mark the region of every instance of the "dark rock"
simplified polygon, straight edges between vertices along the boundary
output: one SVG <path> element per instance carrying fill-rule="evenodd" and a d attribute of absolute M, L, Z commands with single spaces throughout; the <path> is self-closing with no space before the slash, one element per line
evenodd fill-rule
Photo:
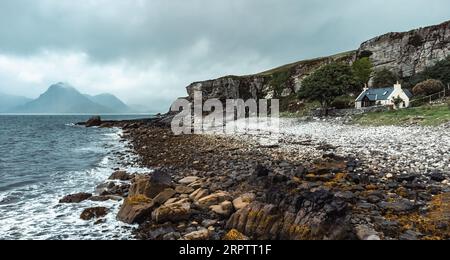
<path fill-rule="evenodd" d="M 85 126 L 88 127 L 96 127 L 101 125 L 102 123 L 101 117 L 97 116 L 93 117 L 92 117 L 86 122 Z"/>
<path fill-rule="evenodd" d="M 415 209 L 415 205 L 411 202 L 410 201 L 405 199 L 401 199 L 401 200 L 394 202 L 383 202 L 385 201 L 378 203 L 379 207 L 385 211 L 388 211 L 396 213 L 406 213 L 410 212 Z"/>
<path fill-rule="evenodd" d="M 394 221 L 388 221 L 386 220 L 379 223 L 376 225 L 378 230 L 380 230 L 384 235 L 389 237 L 394 238 L 397 236 L 400 230 L 400 226 L 398 222 Z"/>
<path fill-rule="evenodd" d="M 80 216 L 81 219 L 84 220 L 90 220 L 96 218 L 101 218 L 107 215 L 109 211 L 107 208 L 103 207 L 92 207 L 94 208 L 89 208 L 84 210 Z"/>
<path fill-rule="evenodd" d="M 76 194 L 68 195 L 63 198 L 58 202 L 60 203 L 79 203 L 88 199 L 92 197 L 92 194 L 88 193 L 78 193 Z"/>
<path fill-rule="evenodd" d="M 258 165 L 255 170 L 254 173 L 256 177 L 267 177 L 269 175 L 270 171 L 269 169 L 262 165 Z"/>
<path fill-rule="evenodd" d="M 134 176 L 130 174 L 125 171 L 115 171 L 109 178 L 109 180 L 114 180 L 127 181 L 132 179 L 133 177 Z"/>
<path fill-rule="evenodd" d="M 446 179 L 442 173 L 437 171 L 434 171 L 430 176 L 431 180 L 438 182 L 441 182 L 445 180 Z"/>
<path fill-rule="evenodd" d="M 305 167 L 301 166 L 297 166 L 295 169 L 294 174 L 295 177 L 301 178 L 308 173 L 307 169 Z"/>
<path fill-rule="evenodd" d="M 410 182 L 414 181 L 417 177 L 416 175 L 412 174 L 403 174 L 405 175 L 398 176 L 396 177 L 397 181 L 401 183 L 402 182 Z"/>
<path fill-rule="evenodd" d="M 419 240 L 419 239 L 422 235 L 423 234 L 410 230 L 407 231 L 398 238 L 401 240 L 405 240 L 412 241 Z"/>
<path fill-rule="evenodd" d="M 110 200 L 115 201 L 119 201 L 123 199 L 122 197 L 111 195 L 107 195 L 103 196 L 94 196 L 88 199 L 91 201 L 100 202 L 102 202 Z"/>
<path fill-rule="evenodd" d="M 103 191 L 103 192 L 100 193 L 101 196 L 114 196 L 127 197 L 129 192 L 130 186 L 130 184 L 123 184 L 119 185 L 115 185 L 111 188 Z"/>

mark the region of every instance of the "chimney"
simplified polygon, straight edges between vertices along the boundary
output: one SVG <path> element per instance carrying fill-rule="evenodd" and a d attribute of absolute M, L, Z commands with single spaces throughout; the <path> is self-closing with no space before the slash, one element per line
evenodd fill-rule
<path fill-rule="evenodd" d="M 400 90 L 402 89 L 402 85 L 397 81 L 398 82 L 394 85 L 394 89 L 399 90 Z"/>

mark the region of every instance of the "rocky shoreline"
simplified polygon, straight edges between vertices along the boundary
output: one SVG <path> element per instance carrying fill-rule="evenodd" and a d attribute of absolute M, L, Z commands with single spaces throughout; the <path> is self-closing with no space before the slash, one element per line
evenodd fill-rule
<path fill-rule="evenodd" d="M 280 239 L 359 239 L 363 240 L 396 239 L 408 240 L 423 239 L 450 239 L 450 193 L 448 163 L 445 159 L 449 144 L 436 144 L 434 157 L 443 156 L 440 164 L 426 158 L 422 161 L 420 154 L 414 153 L 414 147 L 408 147 L 418 163 L 411 163 L 406 152 L 399 148 L 395 152 L 367 142 L 360 144 L 352 138 L 330 137 L 328 142 L 310 134 L 285 131 L 279 138 L 277 145 L 265 145 L 258 140 L 262 136 L 240 135 L 231 136 L 209 135 L 192 135 L 174 136 L 167 125 L 168 119 L 163 117 L 150 120 L 111 122 L 94 122 L 94 126 L 123 128 L 123 139 L 128 141 L 139 156 L 139 164 L 154 170 L 151 174 L 139 175 L 118 171 L 110 179 L 118 180 L 118 184 L 106 184 L 99 196 L 83 194 L 65 198 L 60 202 L 76 202 L 82 199 L 109 199 L 124 200 L 117 219 L 129 223 L 139 224 L 134 233 L 137 239 L 163 240 Z M 101 216 L 108 213 L 108 208 L 91 208 L 82 213 L 82 218 L 93 221 L 101 221 Z M 351 133 L 359 130 L 336 125 L 338 134 Z M 322 136 L 327 135 L 321 127 L 330 128 L 330 125 L 312 125 L 313 129 Z M 424 148 L 416 153 L 429 152 Z M 372 129 L 375 133 L 384 129 Z"/>

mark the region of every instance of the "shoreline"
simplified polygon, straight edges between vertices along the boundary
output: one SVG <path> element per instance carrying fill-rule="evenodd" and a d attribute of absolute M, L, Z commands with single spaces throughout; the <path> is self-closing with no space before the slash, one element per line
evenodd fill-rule
<path fill-rule="evenodd" d="M 144 167 L 154 169 L 158 176 L 167 176 L 171 181 L 161 186 L 156 195 L 153 186 L 161 185 L 160 180 L 152 180 L 152 174 L 131 179 L 130 191 L 125 198 L 120 215 L 127 220 L 139 220 L 140 225 L 134 232 L 137 239 L 179 240 L 238 239 L 356 239 L 367 240 L 390 239 L 448 239 L 450 232 L 448 225 L 449 187 L 444 181 L 448 176 L 402 173 L 398 174 L 386 173 L 372 166 L 373 162 L 357 156 L 343 156 L 341 149 L 325 142 L 315 143 L 314 138 L 294 139 L 295 135 L 283 135 L 279 146 L 263 146 L 250 136 L 228 136 L 206 135 L 173 136 L 167 125 L 159 120 L 110 122 L 102 127 L 119 127 L 123 129 L 123 139 L 129 142 L 140 159 L 139 164 Z"/>

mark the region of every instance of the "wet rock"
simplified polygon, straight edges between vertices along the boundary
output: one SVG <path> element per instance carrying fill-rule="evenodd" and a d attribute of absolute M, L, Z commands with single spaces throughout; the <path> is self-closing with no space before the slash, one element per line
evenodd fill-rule
<path fill-rule="evenodd" d="M 88 127 L 96 127 L 101 125 L 102 123 L 101 117 L 97 116 L 93 117 L 92 117 L 86 122 L 85 126 Z"/>
<path fill-rule="evenodd" d="M 79 203 L 84 201 L 92 197 L 92 194 L 88 193 L 76 193 L 78 194 L 74 194 L 68 195 L 63 198 L 58 202 L 60 203 Z"/>
<path fill-rule="evenodd" d="M 114 180 L 127 181 L 132 179 L 133 177 L 134 176 L 130 174 L 125 171 L 115 171 L 109 178 L 109 180 Z"/>
<path fill-rule="evenodd" d="M 160 205 L 164 204 L 165 203 L 170 199 L 176 194 L 176 191 L 170 188 L 168 189 L 166 189 L 155 197 L 153 200 L 154 203 Z"/>
<path fill-rule="evenodd" d="M 178 182 L 179 184 L 188 185 L 197 181 L 200 179 L 199 177 L 191 176 L 190 177 L 186 177 L 182 179 Z"/>
<path fill-rule="evenodd" d="M 203 220 L 201 224 L 203 226 L 207 228 L 211 226 L 213 226 L 217 224 L 219 222 L 216 220 Z"/>
<path fill-rule="evenodd" d="M 155 222 L 159 223 L 170 222 L 175 223 L 189 219 L 191 215 L 191 205 L 188 203 L 177 203 L 173 204 L 167 205 L 162 206 L 152 212 L 152 218 Z"/>
<path fill-rule="evenodd" d="M 203 208 L 207 208 L 213 205 L 216 205 L 221 203 L 225 201 L 231 200 L 231 196 L 228 193 L 220 191 L 210 195 L 204 197 L 200 199 L 196 202 L 196 205 Z"/>
<path fill-rule="evenodd" d="M 208 229 L 200 229 L 202 230 L 192 232 L 188 234 L 187 233 L 184 237 L 185 240 L 198 241 L 204 240 L 208 240 L 210 236 L 210 233 Z"/>
<path fill-rule="evenodd" d="M 136 223 L 140 224 L 150 217 L 151 213 L 154 208 L 154 204 L 152 200 L 142 195 L 138 195 L 134 196 L 126 198 L 117 216 L 119 220 L 125 223 L 132 224 Z"/>
<path fill-rule="evenodd" d="M 81 219 L 87 221 L 96 218 L 101 218 L 107 215 L 109 211 L 107 208 L 103 207 L 92 207 L 94 208 L 89 208 L 84 210 L 81 214 L 80 217 Z"/>
<path fill-rule="evenodd" d="M 111 188 L 103 190 L 100 194 L 102 196 L 114 196 L 127 197 L 130 189 L 130 185 L 128 184 L 120 184 L 118 185 L 113 185 Z"/>
<path fill-rule="evenodd" d="M 107 200 L 117 201 L 121 201 L 123 198 L 119 196 L 109 195 L 105 195 L 107 196 L 94 196 L 88 199 L 91 201 L 100 202 L 109 201 Z"/>
<path fill-rule="evenodd" d="M 244 208 L 251 203 L 256 199 L 256 195 L 252 193 L 246 193 L 233 200 L 233 205 L 236 210 L 240 210 L 240 209 Z"/>
<path fill-rule="evenodd" d="M 172 184 L 171 177 L 167 173 L 160 171 L 155 171 L 149 176 L 137 176 L 134 180 L 131 186 L 129 194 L 131 196 L 139 195 L 143 195 L 149 198 L 153 198 L 166 189 L 171 188 Z"/>

